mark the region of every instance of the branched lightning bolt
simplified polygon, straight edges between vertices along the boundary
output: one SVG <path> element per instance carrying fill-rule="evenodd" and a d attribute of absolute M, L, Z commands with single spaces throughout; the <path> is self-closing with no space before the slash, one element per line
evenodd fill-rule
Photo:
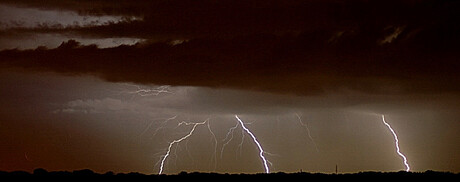
<path fill-rule="evenodd" d="M 404 164 L 406 168 L 407 173 L 408 172 L 410 171 L 410 167 L 407 161 L 407 159 L 405 155 L 400 152 L 399 143 L 398 137 L 397 136 L 395 132 L 392 128 L 385 120 L 385 118 L 383 114 L 382 116 L 382 120 L 385 125 L 386 125 L 393 135 L 395 140 L 396 151 L 398 154 L 403 160 Z"/>
<path fill-rule="evenodd" d="M 316 143 L 311 135 L 308 125 L 302 122 L 301 118 L 296 112 L 295 115 L 296 115 L 298 119 L 300 124 L 306 129 L 309 139 L 311 140 L 314 145 L 317 152 L 319 152 L 319 150 L 316 144 Z"/>
<path fill-rule="evenodd" d="M 183 121 L 179 123 L 176 128 L 182 125 L 186 125 L 187 126 L 192 125 L 192 128 L 189 133 L 181 138 L 172 141 L 169 144 L 166 152 L 155 165 L 155 166 L 160 162 L 160 166 L 158 174 L 162 174 L 164 170 L 164 165 L 166 161 L 171 154 L 174 144 L 176 145 L 173 155 L 175 156 L 175 162 L 177 159 L 177 151 L 179 147 L 179 143 L 185 140 L 193 134 L 197 126 L 207 124 L 207 127 L 213 138 L 214 142 L 214 154 L 211 161 L 214 161 L 214 171 L 217 166 L 217 148 L 218 144 L 217 139 L 215 135 L 210 126 L 209 119 L 205 120 L 205 121 L 197 123 L 187 122 Z M 239 148 L 241 154 L 242 150 L 243 144 L 244 142 L 245 132 L 250 135 L 254 142 L 257 146 L 259 150 L 259 155 L 263 163 L 266 173 L 270 173 L 269 164 L 272 165 L 272 163 L 265 158 L 264 154 L 270 155 L 270 153 L 265 152 L 260 144 L 252 132 L 246 127 L 244 122 L 236 115 L 235 116 L 238 121 L 237 125 L 231 128 L 230 129 L 226 137 L 223 141 L 227 141 L 223 145 L 221 151 L 221 158 L 226 145 L 233 139 L 234 130 L 241 124 L 242 130 L 242 138 L 241 142 L 238 147 L 237 152 Z M 136 95 L 144 97 L 147 96 L 157 96 L 163 93 L 173 93 L 169 91 L 169 86 L 161 86 L 153 88 L 143 88 L 139 85 L 125 84 L 137 88 L 133 91 L 124 91 L 119 94 L 129 94 L 134 96 Z M 176 119 L 177 116 L 174 116 L 163 121 L 153 134 L 154 137 L 160 129 L 161 130 L 168 121 Z M 140 136 L 144 135 L 152 126 L 154 122 L 153 121 L 141 132 Z M 187 143 L 186 145 L 186 149 L 190 157 L 190 154 L 187 148 Z M 226 139 L 231 135 L 230 139 Z"/>
<path fill-rule="evenodd" d="M 231 141 L 232 141 L 234 134 L 234 130 L 238 127 L 239 123 L 238 121 L 237 124 L 233 127 L 231 127 L 227 133 L 226 137 L 221 141 L 223 142 L 228 141 L 222 145 L 222 147 L 220 157 L 222 160 L 223 152 L 225 148 L 230 142 Z M 229 135 L 230 137 L 228 140 Z"/>
<path fill-rule="evenodd" d="M 177 143 L 179 143 L 184 140 L 191 136 L 195 130 L 195 129 L 198 125 L 202 125 L 209 121 L 208 120 L 208 119 L 204 121 L 199 123 L 193 123 L 193 126 L 191 130 L 188 134 L 181 138 L 173 141 L 169 143 L 166 154 L 165 154 L 161 160 L 159 174 L 162 174 L 163 170 L 164 164 L 167 158 L 170 154 L 172 146 Z M 192 123 L 184 123 L 188 125 Z"/>
<path fill-rule="evenodd" d="M 241 126 L 246 133 L 248 133 L 256 144 L 259 149 L 259 155 L 263 162 L 266 174 L 270 172 L 268 165 L 268 163 L 264 155 L 265 152 L 264 151 L 262 147 L 253 134 L 248 128 L 246 128 L 242 120 L 236 115 L 235 114 L 235 118 L 240 122 Z"/>

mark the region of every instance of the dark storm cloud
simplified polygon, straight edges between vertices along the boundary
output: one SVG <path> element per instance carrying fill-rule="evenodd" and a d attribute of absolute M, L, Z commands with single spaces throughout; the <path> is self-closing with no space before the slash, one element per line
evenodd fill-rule
<path fill-rule="evenodd" d="M 33 28 L 16 28 L 5 30 L 0 34 L 25 33 L 60 33 L 75 34 L 81 36 L 155 38 L 188 39 L 199 37 L 226 37 L 245 34 L 260 33 L 278 34 L 311 31 L 364 31 L 370 36 L 377 36 L 385 29 L 392 26 L 407 26 L 409 30 L 423 29 L 427 26 L 449 26 L 455 23 L 458 18 L 458 2 L 438 1 L 422 1 L 418 2 L 408 1 L 283 1 L 183 1 L 117 1 L 117 3 L 102 0 L 96 1 L 70 1 L 49 1 L 45 3 L 38 3 L 34 1 L 4 1 L 8 5 L 13 5 L 23 7 L 33 7 L 51 10 L 58 10 L 73 11 L 85 15 L 106 15 L 123 16 L 130 19 L 134 16 L 139 19 L 131 21 L 125 21 L 97 26 L 73 26 L 45 25 Z"/>
<path fill-rule="evenodd" d="M 115 14 L 120 15 L 138 15 L 141 13 L 145 12 L 155 4 L 164 3 L 165 1 L 132 0 L 120 0 L 115 3 L 109 0 L 81 0 L 77 1 L 69 0 L 49 0 L 41 1 L 19 0 L 2 0 L 0 3 L 12 6 L 32 8 L 36 8 L 50 10 L 68 10 L 77 12 L 83 15 L 111 15 Z"/>
<path fill-rule="evenodd" d="M 77 6 L 72 5 L 72 1 L 51 1 L 41 4 L 22 1 L 5 1 L 11 5 L 75 11 L 84 14 L 138 16 L 143 18 L 97 25 L 57 27 L 48 26 L 6 29 L 2 31 L 3 36 L 43 33 L 70 34 L 100 38 L 109 37 L 132 37 L 148 39 L 146 43 L 104 49 L 93 46 L 82 46 L 72 40 L 63 43 L 59 48 L 53 49 L 38 48 L 34 50 L 7 50 L 0 52 L 1 66 L 8 68 L 22 68 L 26 70 L 47 71 L 75 75 L 88 74 L 95 75 L 110 81 L 139 83 L 233 88 L 304 95 L 341 91 L 356 91 L 381 94 L 452 92 L 460 91 L 458 71 L 460 67 L 457 54 L 459 47 L 458 2 L 440 1 L 299 1 L 255 1 L 240 3 L 231 1 L 132 1 L 115 4 L 105 1 L 83 2 Z M 172 45 L 174 41 L 181 44 Z"/>
<path fill-rule="evenodd" d="M 150 84 L 182 85 L 247 89 L 302 94 L 315 94 L 333 90 L 354 90 L 375 93 L 419 93 L 441 91 L 459 92 L 458 82 L 459 78 L 458 71 L 460 67 L 453 52 L 441 50 L 427 52 L 408 41 L 404 41 L 387 46 L 379 46 L 375 43 L 367 46 L 354 44 L 349 46 L 326 43 L 327 34 L 320 32 L 314 36 L 307 34 L 295 36 L 251 35 L 227 40 L 203 39 L 192 40 L 174 46 L 168 43 L 150 43 L 101 49 L 94 46 L 82 46 L 77 42 L 72 40 L 64 43 L 56 49 L 14 50 L 1 51 L 0 56 L 2 67 L 24 68 L 25 70 L 48 71 L 74 75 L 87 74 L 95 75 L 114 82 L 132 82 Z"/>

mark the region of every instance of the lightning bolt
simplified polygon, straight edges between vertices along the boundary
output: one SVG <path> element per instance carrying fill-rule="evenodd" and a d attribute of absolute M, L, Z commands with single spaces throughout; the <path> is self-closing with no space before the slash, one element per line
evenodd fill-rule
<path fill-rule="evenodd" d="M 209 119 L 208 119 L 204 121 L 199 123 L 190 123 L 182 122 L 180 123 L 185 123 L 187 125 L 193 125 L 193 126 L 189 133 L 183 137 L 179 139 L 173 141 L 169 143 L 166 154 L 165 154 L 161 160 L 159 172 L 159 174 L 162 174 L 164 168 L 164 164 L 166 160 L 170 154 L 172 146 L 177 143 L 179 143 L 184 140 L 185 140 L 192 135 L 198 125 L 203 125 L 207 123 Z"/>
<path fill-rule="evenodd" d="M 217 166 L 217 148 L 218 144 L 217 139 L 214 133 L 211 129 L 209 119 L 205 120 L 205 121 L 197 123 L 187 122 L 183 121 L 179 123 L 176 128 L 182 125 L 186 125 L 187 126 L 192 125 L 192 128 L 189 133 L 181 138 L 172 141 L 169 144 L 166 152 L 155 165 L 155 166 L 160 162 L 160 166 L 158 174 L 162 174 L 164 170 L 164 165 L 166 161 L 171 154 L 171 150 L 176 143 L 176 146 L 173 154 L 177 161 L 177 150 L 179 146 L 179 143 L 185 140 L 193 134 L 197 126 L 207 124 L 208 129 L 211 134 L 214 141 L 214 154 L 212 157 L 211 161 L 214 161 L 214 171 Z M 229 136 L 231 135 L 230 139 L 225 143 L 223 145 L 221 151 L 221 158 L 226 145 L 233 139 L 234 130 L 238 127 L 239 123 L 242 127 L 242 138 L 241 142 L 238 147 L 242 153 L 242 149 L 244 141 L 245 132 L 248 133 L 256 144 L 259 150 L 259 155 L 264 164 L 265 172 L 268 173 L 270 172 L 268 164 L 272 165 L 272 163 L 265 158 L 264 154 L 271 154 L 264 151 L 262 147 L 252 132 L 248 129 L 240 118 L 236 114 L 235 116 L 238 121 L 237 125 L 231 128 L 230 129 L 226 137 L 223 141 L 226 141 Z M 124 91 L 119 94 L 129 94 L 134 96 L 136 95 L 144 97 L 149 96 L 157 96 L 163 93 L 171 93 L 168 85 L 151 88 L 143 88 L 139 85 L 127 84 L 126 85 L 137 88 L 133 91 Z M 155 131 L 154 130 L 153 136 L 155 136 L 159 130 L 161 130 L 168 121 L 176 119 L 177 115 L 170 118 L 165 119 Z M 152 126 L 154 122 L 153 121 L 141 132 L 140 136 L 144 135 Z M 187 151 L 188 153 L 187 144 L 186 146 Z"/>
<path fill-rule="evenodd" d="M 217 139 L 215 135 L 210 126 L 209 119 L 208 119 L 200 123 L 195 123 L 183 121 L 177 124 L 176 128 L 182 125 L 187 125 L 185 126 L 193 125 L 192 129 L 189 134 L 181 138 L 170 143 L 166 153 L 161 160 L 159 174 L 163 173 L 164 164 L 166 160 L 170 155 L 173 144 L 177 144 L 174 151 L 175 161 L 177 161 L 177 148 L 179 147 L 179 143 L 187 138 L 192 135 L 197 125 L 201 125 L 207 123 L 207 127 L 212 136 L 212 138 L 214 141 L 214 154 L 212 157 L 211 161 L 214 161 L 214 171 L 217 167 Z M 138 95 L 143 97 L 150 96 L 157 96 L 163 93 L 171 93 L 168 88 L 171 86 L 166 85 L 162 86 L 147 88 L 142 88 L 141 86 L 132 84 L 124 84 L 137 89 L 133 91 L 123 91 L 118 94 L 128 94 L 133 96 Z M 168 121 L 176 119 L 177 115 L 163 121 L 160 125 L 154 132 L 152 136 L 153 138 L 157 133 L 158 131 L 164 128 L 164 126 Z M 154 121 L 153 121 L 141 132 L 140 136 L 144 135 L 153 125 Z M 191 156 L 186 145 L 186 150 L 190 158 Z M 157 162 L 155 166 L 159 163 Z"/>
<path fill-rule="evenodd" d="M 309 129 L 308 125 L 302 122 L 301 118 L 296 112 L 295 114 L 297 117 L 299 121 L 299 122 L 301 125 L 302 126 L 306 129 L 309 139 L 311 140 L 314 145 L 317 152 L 319 153 L 319 150 L 316 143 L 312 137 Z"/>
<path fill-rule="evenodd" d="M 264 151 L 262 147 L 252 132 L 247 128 L 245 126 L 242 120 L 236 115 L 235 116 L 235 117 L 239 122 L 244 131 L 246 131 L 246 133 L 248 133 L 256 144 L 259 150 L 259 155 L 260 157 L 263 162 L 265 170 L 266 173 L 270 173 L 269 166 L 268 168 L 268 163 L 264 155 L 265 152 Z"/>
<path fill-rule="evenodd" d="M 385 120 L 385 118 L 383 114 L 382 116 L 382 120 L 385 125 L 386 125 L 393 135 L 394 137 L 396 149 L 396 151 L 398 154 L 403 160 L 404 164 L 406 168 L 406 172 L 409 172 L 410 171 L 410 167 L 407 161 L 407 160 L 406 156 L 402 153 L 400 151 L 399 145 L 399 141 L 397 136 L 395 132 L 392 128 Z"/>

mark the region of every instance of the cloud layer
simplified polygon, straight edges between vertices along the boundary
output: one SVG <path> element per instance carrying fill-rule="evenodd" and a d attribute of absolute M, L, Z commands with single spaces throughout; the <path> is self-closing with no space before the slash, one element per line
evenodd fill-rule
<path fill-rule="evenodd" d="M 116 5 L 103 1 L 88 3 L 84 1 L 78 6 L 73 6 L 71 1 L 52 1 L 45 5 L 21 1 L 5 1 L 9 5 L 73 11 L 83 14 L 102 16 L 110 15 L 136 17 L 140 18 L 101 25 L 23 27 L 2 30 L 2 35 L 52 33 L 96 38 L 119 37 L 142 38 L 145 42 L 130 46 L 126 45 L 110 48 L 99 48 L 93 45 L 83 46 L 73 40 L 65 41 L 57 49 L 38 48 L 34 50 L 5 50 L 0 52 L 1 66 L 5 68 L 19 68 L 24 70 L 47 71 L 73 75 L 90 74 L 115 82 L 126 82 L 188 86 L 221 87 L 303 95 L 320 94 L 339 91 L 353 91 L 377 94 L 402 94 L 452 92 L 457 93 L 460 89 L 458 85 L 460 64 L 457 55 L 460 27 L 457 22 L 459 3 L 446 1 L 371 1 L 288 1 L 254 1 L 242 3 L 223 1 L 135 1 L 128 3 L 124 1 Z"/>

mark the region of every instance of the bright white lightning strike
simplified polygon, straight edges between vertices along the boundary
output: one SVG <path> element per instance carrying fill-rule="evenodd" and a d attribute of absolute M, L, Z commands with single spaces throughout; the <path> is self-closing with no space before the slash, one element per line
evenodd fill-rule
<path fill-rule="evenodd" d="M 384 114 L 383 116 L 382 114 L 382 119 L 383 123 L 387 126 L 393 135 L 395 140 L 396 151 L 398 154 L 403 159 L 404 163 L 404 164 L 406 167 L 406 171 L 408 172 L 410 171 L 410 167 L 408 163 L 407 164 L 407 159 L 405 155 L 400 152 L 399 143 L 398 137 L 397 136 L 395 132 L 392 128 L 385 120 Z"/>
<path fill-rule="evenodd" d="M 251 131 L 247 128 L 245 126 L 242 120 L 236 115 L 235 116 L 236 118 L 240 123 L 244 131 L 246 131 L 251 137 L 258 147 L 259 149 L 259 155 L 263 162 L 266 174 L 267 173 L 271 172 L 269 170 L 268 163 L 264 155 L 265 152 L 264 151 L 260 144 L 257 140 L 256 138 Z"/>
<path fill-rule="evenodd" d="M 170 155 L 171 149 L 174 144 L 179 143 L 184 140 L 191 136 L 195 130 L 195 129 L 198 125 L 202 125 L 209 121 L 207 120 L 204 121 L 199 123 L 193 123 L 193 126 L 191 130 L 188 134 L 181 138 L 177 140 L 170 142 L 168 147 L 167 152 L 163 157 L 161 161 L 160 166 L 159 174 L 162 174 L 164 165 L 164 163 L 169 155 Z M 190 123 L 186 123 L 187 125 Z"/>

